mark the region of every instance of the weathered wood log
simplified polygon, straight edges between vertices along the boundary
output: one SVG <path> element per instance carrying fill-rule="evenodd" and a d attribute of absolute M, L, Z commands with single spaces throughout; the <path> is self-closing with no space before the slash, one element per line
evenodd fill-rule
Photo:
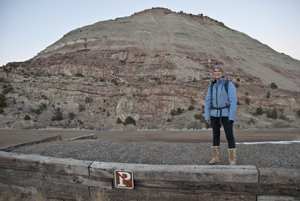
<path fill-rule="evenodd" d="M 91 164 L 90 169 L 90 174 L 94 176 L 99 176 L 105 178 L 114 178 L 114 170 L 130 170 L 134 172 L 134 177 L 136 181 L 142 180 L 165 181 L 192 181 L 205 182 L 216 183 L 220 182 L 222 183 L 226 182 L 251 183 L 258 183 L 258 172 L 256 166 L 230 166 L 224 165 L 216 166 L 194 165 L 160 165 L 138 164 L 119 163 L 115 163 L 99 162 L 96 161 Z"/>
<path fill-rule="evenodd" d="M 62 174 L 35 172 L 23 170 L 16 170 L 6 169 L 0 168 L 0 181 L 4 184 L 24 186 L 31 186 L 37 188 L 41 188 L 44 187 L 40 185 L 39 186 L 40 182 L 54 183 L 58 186 L 67 185 L 74 186 L 74 191 L 72 188 L 72 192 L 77 192 L 76 187 L 81 185 L 83 186 L 94 186 L 102 188 L 112 189 L 112 180 L 110 179 L 97 178 L 97 177 L 81 175 L 67 174 Z"/>
<path fill-rule="evenodd" d="M 15 170 L 13 171 L 6 171 L 2 169 L 0 171 L 0 179 L 2 184 L 22 186 L 28 186 L 33 187 L 39 189 L 45 189 L 55 191 L 67 192 L 72 193 L 78 193 L 84 195 L 88 195 L 89 193 L 88 186 L 81 185 L 77 185 L 73 180 L 72 182 L 72 175 L 66 176 L 62 175 L 48 174 L 38 173 L 40 172 L 20 171 Z"/>
<path fill-rule="evenodd" d="M 60 174 L 72 174 L 85 175 L 89 175 L 89 171 L 88 168 L 92 161 L 85 161 L 72 159 L 58 158 L 50 157 L 35 155 L 28 155 L 8 152 L 4 152 L 0 151 L 0 167 L 3 167 L 13 169 L 22 169 L 30 171 L 49 172 Z"/>
<path fill-rule="evenodd" d="M 260 178 L 259 183 L 266 184 L 300 184 L 300 170 L 298 169 L 294 169 L 274 168 L 258 168 L 260 174 Z"/>
<path fill-rule="evenodd" d="M 257 201 L 299 201 L 300 199 L 300 197 L 296 198 L 298 197 L 282 196 L 257 196 Z"/>
<path fill-rule="evenodd" d="M 39 140 L 23 143 L 13 145 L 0 148 L 0 151 L 5 151 L 9 152 L 13 150 L 21 147 L 28 146 L 32 145 L 37 144 L 48 142 L 50 142 L 61 141 L 62 139 L 61 135 L 57 136 L 46 138 Z"/>
<path fill-rule="evenodd" d="M 201 200 L 210 201 L 221 201 L 228 200 L 233 201 L 237 200 L 242 201 L 256 201 L 256 195 L 249 195 L 241 194 L 227 193 L 215 191 L 207 192 L 203 192 L 195 194 L 194 191 L 179 191 L 175 189 L 141 189 L 125 190 L 121 189 L 113 190 L 103 190 L 99 189 L 100 188 L 91 187 L 90 190 L 92 196 L 98 194 L 100 190 L 100 196 L 116 201 L 133 200 L 153 201 L 153 200 L 157 201 L 176 200 L 182 200 L 197 201 Z"/>
<path fill-rule="evenodd" d="M 72 138 L 70 138 L 63 141 L 73 141 L 80 140 L 93 139 L 97 139 L 98 137 L 94 134 L 90 134 L 88 135 L 80 136 Z"/>
<path fill-rule="evenodd" d="M 264 201 L 270 198 L 291 198 L 291 200 L 300 198 L 300 170 L 291 169 L 257 168 L 254 166 L 229 166 L 173 165 L 159 165 L 114 163 L 91 161 L 86 161 L 48 157 L 35 155 L 27 155 L 0 151 L 0 194 L 3 189 L 13 189 L 30 197 L 40 191 L 44 193 L 48 198 L 70 200 L 76 200 L 77 196 L 88 200 L 93 196 L 97 195 L 100 189 L 103 196 L 112 200 L 221 200 L 259 200 Z M 126 190 L 113 188 L 114 174 L 114 170 L 131 170 L 133 174 L 135 186 L 133 190 Z"/>

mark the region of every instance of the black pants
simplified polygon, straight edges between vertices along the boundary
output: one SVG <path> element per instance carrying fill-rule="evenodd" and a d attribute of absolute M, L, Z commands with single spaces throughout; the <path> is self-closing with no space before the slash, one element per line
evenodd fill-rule
<path fill-rule="evenodd" d="M 220 122 L 220 118 L 221 118 L 222 124 L 223 125 L 227 140 L 229 149 L 236 148 L 235 143 L 235 141 L 233 133 L 233 122 L 231 121 L 229 122 L 227 117 L 211 117 L 211 124 L 213 131 L 213 146 L 220 146 L 220 126 L 221 128 Z"/>

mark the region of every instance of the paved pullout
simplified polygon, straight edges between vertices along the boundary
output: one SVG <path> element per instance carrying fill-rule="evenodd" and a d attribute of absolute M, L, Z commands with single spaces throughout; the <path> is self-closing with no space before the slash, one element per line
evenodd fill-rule
<path fill-rule="evenodd" d="M 0 130 L 0 147 L 8 146 L 42 139 L 59 135 L 61 135 L 63 140 L 66 139 L 85 135 L 94 134 L 101 140 L 131 142 L 176 142 L 189 143 L 212 142 L 212 130 L 190 131 L 117 131 L 104 131 L 82 130 L 50 130 L 42 129 L 40 130 Z M 233 131 L 237 142 L 253 142 L 276 141 L 289 141 L 300 140 L 300 130 L 288 129 L 283 129 L 279 130 L 239 130 Z M 222 130 L 221 137 L 221 142 L 226 142 L 225 133 Z"/>

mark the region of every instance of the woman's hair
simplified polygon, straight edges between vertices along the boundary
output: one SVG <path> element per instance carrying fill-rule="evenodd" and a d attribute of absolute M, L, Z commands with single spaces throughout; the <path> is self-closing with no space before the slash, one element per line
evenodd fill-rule
<path fill-rule="evenodd" d="M 213 73 L 215 69 L 218 69 L 224 74 L 223 68 L 217 65 L 213 68 Z"/>
<path fill-rule="evenodd" d="M 217 65 L 213 68 L 213 73 L 215 69 L 219 69 L 223 74 L 222 78 L 223 77 L 224 78 L 225 77 L 224 73 L 223 68 Z"/>

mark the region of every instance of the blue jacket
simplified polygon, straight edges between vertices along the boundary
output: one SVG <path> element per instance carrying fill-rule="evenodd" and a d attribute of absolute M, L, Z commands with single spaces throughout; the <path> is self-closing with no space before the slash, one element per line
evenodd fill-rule
<path fill-rule="evenodd" d="M 205 120 L 210 120 L 210 116 L 216 117 L 220 117 L 220 113 L 223 117 L 229 117 L 229 120 L 235 121 L 237 105 L 236 89 L 233 83 L 231 82 L 228 83 L 228 93 L 226 92 L 224 83 L 225 83 L 226 78 L 222 78 L 215 82 L 214 81 L 210 84 L 213 84 L 213 89 L 211 94 L 211 90 L 210 85 L 207 93 L 205 103 Z M 223 108 L 223 107 L 227 107 L 225 106 L 230 106 L 227 108 Z M 222 108 L 224 109 L 214 109 L 216 108 Z"/>

